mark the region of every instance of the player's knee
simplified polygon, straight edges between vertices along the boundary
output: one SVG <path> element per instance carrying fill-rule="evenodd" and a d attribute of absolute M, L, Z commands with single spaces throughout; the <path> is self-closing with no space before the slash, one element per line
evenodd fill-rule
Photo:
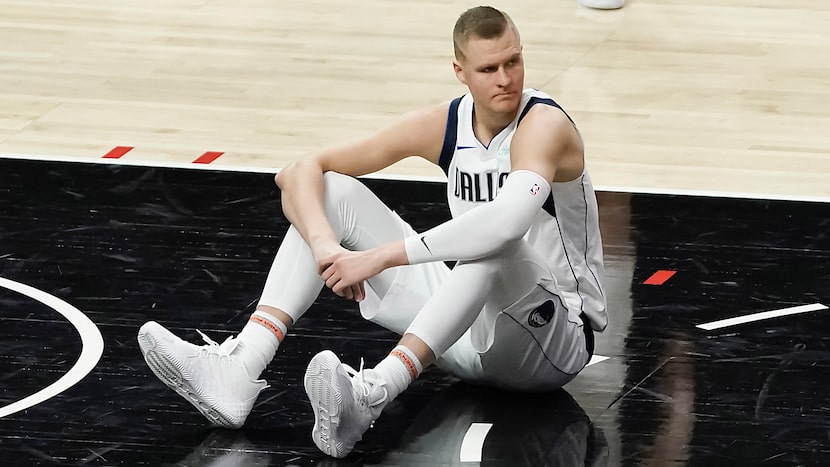
<path fill-rule="evenodd" d="M 361 183 L 355 178 L 334 172 L 325 172 L 324 177 L 324 209 L 329 222 L 339 239 L 342 240 L 350 235 L 353 227 L 354 213 L 359 207 L 359 191 L 363 188 Z"/>
<path fill-rule="evenodd" d="M 360 182 L 353 177 L 341 174 L 336 172 L 329 171 L 324 173 L 324 195 L 327 202 L 333 202 L 337 203 L 354 198 L 354 195 L 360 187 Z"/>
<path fill-rule="evenodd" d="M 480 279 L 487 280 L 503 280 L 507 277 L 508 278 L 515 273 L 517 265 L 517 252 L 521 247 L 521 239 L 514 242 L 508 242 L 505 247 L 488 256 L 472 260 L 459 261 L 455 267 L 465 264 L 473 266 L 478 272 Z M 526 265 L 519 265 L 519 267 L 526 267 Z"/>
<path fill-rule="evenodd" d="M 488 281 L 499 277 L 501 265 L 503 261 L 499 255 L 492 255 L 477 259 L 460 261 L 455 265 L 454 269 L 460 268 L 464 268 L 470 271 L 477 276 L 477 280 L 482 281 Z"/>

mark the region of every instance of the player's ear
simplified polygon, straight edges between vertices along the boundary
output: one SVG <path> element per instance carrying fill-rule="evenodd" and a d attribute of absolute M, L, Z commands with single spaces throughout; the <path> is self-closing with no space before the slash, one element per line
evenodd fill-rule
<path fill-rule="evenodd" d="M 455 74 L 457 78 L 462 84 L 467 85 L 466 79 L 464 76 L 463 71 L 463 67 L 461 64 L 458 60 L 453 60 L 453 67 Z"/>

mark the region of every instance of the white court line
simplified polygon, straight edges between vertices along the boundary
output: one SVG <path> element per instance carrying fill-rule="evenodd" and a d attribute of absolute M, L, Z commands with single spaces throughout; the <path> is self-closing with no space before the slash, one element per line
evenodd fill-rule
<path fill-rule="evenodd" d="M 460 451 L 460 462 L 481 462 L 483 446 L 484 441 L 493 424 L 489 423 L 472 423 L 468 429 L 463 439 Z"/>
<path fill-rule="evenodd" d="M 823 304 L 815 303 L 816 304 L 805 305 L 763 312 L 726 319 L 698 325 L 696 327 L 706 330 L 712 330 L 735 325 L 789 315 L 826 309 L 829 308 Z"/>
<path fill-rule="evenodd" d="M 245 166 L 235 166 L 216 164 L 203 164 L 156 161 L 142 161 L 123 159 L 86 158 L 66 156 L 30 155 L 22 154 L 0 153 L 0 159 L 11 159 L 115 165 L 164 168 L 176 168 L 198 170 L 277 174 L 281 168 L 269 167 Z M 594 185 L 595 190 L 601 192 L 615 192 L 649 194 L 751 199 L 796 201 L 830 203 L 830 197 L 824 196 L 809 196 L 760 193 L 729 192 L 698 190 L 678 190 L 662 188 Z M 401 175 L 382 173 L 363 175 L 359 178 L 386 180 L 435 182 L 446 182 L 446 177 L 436 176 Z"/>
<path fill-rule="evenodd" d="M 73 306 L 58 298 L 32 287 L 0 277 L 0 286 L 17 292 L 45 304 L 61 314 L 75 327 L 81 337 L 82 349 L 78 360 L 70 370 L 55 382 L 43 389 L 23 399 L 0 408 L 0 418 L 31 407 L 59 394 L 77 383 L 90 373 L 102 356 L 104 345 L 102 336 L 96 325 L 84 314 Z"/>

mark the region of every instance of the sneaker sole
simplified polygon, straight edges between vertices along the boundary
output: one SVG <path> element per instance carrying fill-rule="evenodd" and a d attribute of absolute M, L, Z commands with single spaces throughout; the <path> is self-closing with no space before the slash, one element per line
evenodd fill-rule
<path fill-rule="evenodd" d="M 189 402 L 206 418 L 214 425 L 232 429 L 237 429 L 241 427 L 242 423 L 232 421 L 229 417 L 220 413 L 205 402 L 181 374 L 178 369 L 156 351 L 157 342 L 149 333 L 138 332 L 138 340 L 147 365 L 151 370 L 163 383 Z"/>
<path fill-rule="evenodd" d="M 331 435 L 325 440 L 321 433 L 321 428 L 325 427 L 329 435 L 337 429 L 337 424 L 331 422 L 336 419 L 339 423 L 342 396 L 341 392 L 331 384 L 339 359 L 331 351 L 324 351 L 314 357 L 309 364 L 304 377 L 304 386 L 312 407 L 315 421 L 312 431 L 312 438 L 319 449 L 328 455 L 337 458 L 345 457 L 349 452 L 342 453 L 331 439 Z M 329 415 L 328 420 L 321 417 L 320 412 L 323 407 Z"/>

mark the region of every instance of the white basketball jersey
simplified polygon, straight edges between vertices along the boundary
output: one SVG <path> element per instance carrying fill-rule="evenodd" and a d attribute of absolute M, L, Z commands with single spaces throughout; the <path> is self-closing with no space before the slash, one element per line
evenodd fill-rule
<path fill-rule="evenodd" d="M 601 280 L 603 269 L 603 256 L 596 198 L 587 168 L 579 178 L 568 182 L 552 184 L 552 193 L 524 237 L 545 259 L 558 284 L 558 291 L 569 308 L 585 313 L 595 330 L 603 330 L 607 324 L 606 302 Z M 440 163 L 448 178 L 447 193 L 449 206 L 453 217 L 494 199 L 511 169 L 510 156 L 510 143 L 518 125 L 533 105 L 550 105 L 565 111 L 546 94 L 533 88 L 523 91 L 521 103 L 515 119 L 485 146 L 479 142 L 473 131 L 473 100 L 470 94 L 454 99 L 450 106 Z"/>

